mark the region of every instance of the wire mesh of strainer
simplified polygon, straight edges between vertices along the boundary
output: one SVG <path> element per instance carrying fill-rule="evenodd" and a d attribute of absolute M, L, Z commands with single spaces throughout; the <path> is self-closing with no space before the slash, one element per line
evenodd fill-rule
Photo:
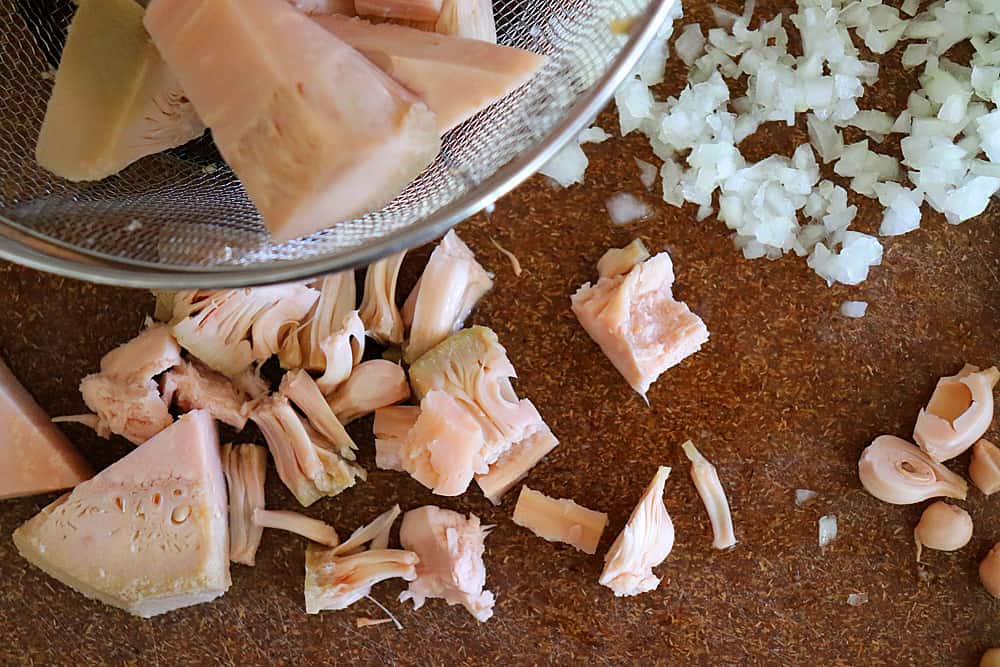
<path fill-rule="evenodd" d="M 73 9 L 71 0 L 0 0 L 0 215 L 0 256 L 45 270 L 94 281 L 146 287 L 218 287 L 290 280 L 359 265 L 430 239 L 513 188 L 591 120 L 631 68 L 676 0 L 499 0 L 493 3 L 500 42 L 546 55 L 546 65 L 530 83 L 447 134 L 437 160 L 386 208 L 302 239 L 284 243 L 272 243 L 237 179 L 221 160 L 207 136 L 178 149 L 142 159 L 117 176 L 94 183 L 71 183 L 51 175 L 34 163 L 34 146 Z M 613 19 L 644 14 L 627 40 L 610 29 Z"/>

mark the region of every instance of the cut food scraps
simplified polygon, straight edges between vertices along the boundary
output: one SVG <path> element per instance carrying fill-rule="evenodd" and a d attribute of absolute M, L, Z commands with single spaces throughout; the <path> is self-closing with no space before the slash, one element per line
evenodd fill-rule
<path fill-rule="evenodd" d="M 410 367 L 410 378 L 414 393 L 422 401 L 431 391 L 439 390 L 457 401 L 456 405 L 464 411 L 478 424 L 483 440 L 481 452 L 471 463 L 478 483 L 486 495 L 495 502 L 547 453 L 559 443 L 530 400 L 518 398 L 511 381 L 517 374 L 493 331 L 476 325 L 452 335 L 427 352 Z"/>
<path fill-rule="evenodd" d="M 895 504 L 914 504 L 933 497 L 945 497 L 965 499 L 968 485 L 962 478 L 931 458 L 924 452 L 912 444 L 892 435 L 883 435 L 876 438 L 862 453 L 858 466 L 860 480 L 867 491 L 875 497 L 885 502 Z"/>
<path fill-rule="evenodd" d="M 653 574 L 652 568 L 663 562 L 672 550 L 674 539 L 674 526 L 663 502 L 664 487 L 671 470 L 667 467 L 660 467 L 636 506 L 624 528 L 605 556 L 605 565 L 598 582 L 611 589 L 616 596 L 631 596 L 654 590 L 659 586 L 660 579 Z"/>
<path fill-rule="evenodd" d="M 715 467 L 700 453 L 691 441 L 687 441 L 682 446 L 684 452 L 691 463 L 691 477 L 708 513 L 713 533 L 713 547 L 717 549 L 727 549 L 735 546 L 737 541 L 735 536 L 729 503 Z"/>
<path fill-rule="evenodd" d="M 585 284 L 572 296 L 572 308 L 581 324 L 635 391 L 645 398 L 651 384 L 665 371 L 699 350 L 710 335 L 703 321 L 683 303 L 675 300 L 672 293 L 674 274 L 670 256 L 665 251 L 644 260 L 645 247 L 630 247 L 609 250 L 597 265 L 602 274 L 596 285 Z"/>
<path fill-rule="evenodd" d="M 87 376 L 81 381 L 80 390 L 86 404 L 96 415 L 91 425 L 100 436 L 109 437 L 112 433 L 123 436 L 135 444 L 139 444 L 160 432 L 173 421 L 169 408 L 154 377 L 181 363 L 180 348 L 165 325 L 152 324 L 132 340 L 111 351 L 102 359 L 100 372 Z M 68 421 L 77 419 L 69 417 L 61 420 Z"/>
<path fill-rule="evenodd" d="M 461 604 L 481 623 L 487 620 L 493 615 L 494 595 L 485 589 L 486 572 L 483 557 L 485 539 L 491 527 L 481 526 L 478 518 L 470 514 L 467 518 L 456 512 L 433 506 L 425 506 L 405 513 L 400 530 L 400 543 L 417 555 L 416 576 L 400 596 L 401 601 L 412 600 L 418 610 L 428 598 L 442 598 L 450 605 Z"/>
<path fill-rule="evenodd" d="M 480 298 L 493 287 L 492 276 L 479 264 L 470 248 L 451 230 L 444 237 L 433 252 L 423 273 L 404 304 L 403 313 L 404 322 L 409 332 L 409 338 L 404 350 L 404 357 L 407 362 L 413 363 L 428 350 L 462 327 L 464 322 Z M 433 287 L 426 290 L 421 289 L 424 283 Z"/>
<path fill-rule="evenodd" d="M 416 554 L 411 551 L 387 548 L 388 534 L 400 511 L 399 506 L 395 506 L 366 525 L 360 527 L 345 542 L 331 548 L 310 544 L 306 550 L 305 603 L 307 613 L 314 614 L 321 611 L 343 609 L 369 594 L 375 584 L 390 578 L 400 578 L 412 582 L 416 576 L 415 566 L 420 561 Z"/>
<path fill-rule="evenodd" d="M 254 521 L 254 512 L 265 507 L 265 484 L 267 460 L 267 449 L 253 444 L 227 444 L 221 448 L 221 460 L 227 484 L 229 503 L 229 557 L 232 562 L 253 566 L 255 562 L 255 556 L 262 537 L 262 527 Z"/>
<path fill-rule="evenodd" d="M 335 527 L 301 513 L 266 508 L 264 492 L 267 452 L 272 455 L 280 479 L 303 506 L 337 494 L 366 477 L 344 423 L 375 412 L 376 465 L 405 471 L 440 495 L 459 495 L 476 479 L 493 503 L 558 443 L 533 405 L 513 392 L 514 368 L 493 331 L 479 327 L 456 331 L 492 281 L 463 242 L 451 231 L 442 241 L 412 297 L 406 326 L 396 327 L 394 286 L 402 254 L 369 268 L 366 293 L 368 325 L 361 323 L 352 272 L 328 276 L 311 283 L 219 291 L 156 293 L 157 322 L 101 359 L 101 370 L 84 381 L 81 393 L 98 414 L 71 418 L 91 420 L 96 428 L 129 436 L 141 447 L 45 510 L 17 531 L 18 548 L 32 562 L 83 593 L 145 616 L 213 598 L 228 587 L 228 561 L 253 565 L 264 528 L 293 532 L 308 539 L 305 592 L 307 612 L 342 608 L 369 594 L 374 583 L 396 576 L 413 583 L 403 597 L 419 605 L 433 596 L 464 606 L 481 622 L 492 616 L 493 597 L 485 585 L 484 540 L 488 530 L 477 518 L 430 506 L 407 513 L 400 536 L 404 549 L 389 549 L 391 525 L 401 512 L 396 506 L 340 543 Z M 361 362 L 366 332 L 411 351 L 427 346 L 410 369 L 382 358 Z M 249 418 L 259 427 L 268 448 L 250 444 L 218 446 L 213 418 L 239 430 Z M 0 369 L 13 414 L 43 432 L 45 423 L 4 367 Z M 81 544 L 96 540 L 106 529 L 124 541 L 112 559 L 74 558 Z M 72 452 L 46 434 L 46 442 L 31 445 L 24 460 L 60 455 L 69 467 Z M 54 474 L 47 487 L 4 481 L 5 495 L 58 488 L 64 483 Z M 276 391 L 261 375 L 260 367 L 276 356 L 284 370 Z M 87 388 L 95 377 L 106 384 L 107 403 L 94 403 Z M 136 404 L 155 404 L 159 421 L 139 420 Z M 82 463 L 66 486 L 90 476 Z M 410 398 L 411 383 L 416 405 L 395 405 Z M 171 407 L 187 412 L 174 422 Z"/>
<path fill-rule="evenodd" d="M 519 495 L 512 519 L 515 524 L 527 528 L 540 537 L 551 542 L 562 542 L 573 546 L 586 554 L 594 554 L 608 520 L 607 514 L 588 509 L 571 500 L 552 498 L 523 485 Z"/>
<path fill-rule="evenodd" d="M 914 431 L 914 440 L 935 461 L 944 461 L 959 455 L 970 447 L 985 434 L 993 419 L 993 390 L 1000 377 L 1000 371 L 995 367 L 984 370 L 967 364 L 957 375 L 945 377 L 940 379 L 926 408 L 920 411 Z"/>

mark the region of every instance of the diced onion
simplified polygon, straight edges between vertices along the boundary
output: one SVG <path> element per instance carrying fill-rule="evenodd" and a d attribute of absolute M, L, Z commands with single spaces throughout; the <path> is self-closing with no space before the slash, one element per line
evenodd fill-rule
<path fill-rule="evenodd" d="M 840 307 L 840 312 L 844 317 L 853 318 L 864 318 L 868 305 L 867 301 L 844 301 Z"/>
<path fill-rule="evenodd" d="M 835 515 L 825 515 L 818 520 L 818 543 L 821 548 L 825 548 L 837 538 L 837 519 Z"/>

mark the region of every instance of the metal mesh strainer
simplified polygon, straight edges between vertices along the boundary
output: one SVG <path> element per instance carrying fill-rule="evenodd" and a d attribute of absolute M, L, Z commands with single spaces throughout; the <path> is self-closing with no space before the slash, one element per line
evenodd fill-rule
<path fill-rule="evenodd" d="M 0 0 L 0 221 L 0 256 L 44 270 L 94 281 L 146 287 L 219 287 L 289 280 L 364 264 L 387 254 L 429 240 L 516 186 L 595 116 L 653 36 L 675 0 L 496 0 L 494 5 L 500 42 L 547 55 L 547 65 L 529 84 L 449 133 L 436 162 L 384 209 L 297 241 L 272 243 L 241 186 L 206 137 L 178 149 L 140 160 L 117 176 L 94 183 L 71 183 L 50 175 L 33 161 L 34 145 L 73 8 L 71 0 Z M 611 19 L 645 13 L 628 40 L 610 32 Z"/>

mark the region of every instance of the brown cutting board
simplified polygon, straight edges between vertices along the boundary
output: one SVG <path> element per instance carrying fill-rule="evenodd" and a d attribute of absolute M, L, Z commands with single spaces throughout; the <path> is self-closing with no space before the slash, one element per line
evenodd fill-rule
<path fill-rule="evenodd" d="M 715 218 L 695 223 L 693 208 L 671 209 L 641 187 L 632 155 L 651 158 L 643 139 L 631 137 L 586 147 L 592 161 L 585 186 L 560 191 L 537 177 L 497 204 L 491 220 L 481 214 L 458 229 L 498 279 L 470 321 L 494 327 L 519 372 L 518 390 L 536 404 L 562 442 L 530 475 L 530 486 L 610 514 L 599 554 L 611 543 L 658 464 L 674 467 L 665 495 L 678 532 L 674 551 L 657 572 L 664 579 L 657 592 L 621 600 L 596 583 L 602 560 L 542 540 L 511 523 L 515 492 L 494 508 L 475 490 L 460 498 L 437 498 L 405 475 L 374 470 L 369 419 L 351 426 L 370 480 L 307 510 L 347 533 L 396 502 L 406 509 L 429 503 L 476 514 L 496 527 L 487 542 L 488 586 L 498 596 L 494 619 L 480 625 L 464 611 L 433 599 L 418 613 L 395 600 L 403 585 L 389 581 L 373 591 L 404 625 L 355 628 L 357 618 L 383 616 L 366 600 L 345 611 L 306 616 L 302 607 L 303 542 L 290 535 L 267 531 L 255 567 L 233 566 L 233 589 L 220 601 L 144 621 L 82 598 L 19 559 L 8 535 L 55 496 L 0 502 L 0 665 L 496 664 L 849 665 L 974 665 L 984 648 L 1000 645 L 1000 605 L 978 585 L 977 563 L 1000 537 L 1000 500 L 972 490 L 966 503 L 977 528 L 971 544 L 954 554 L 929 552 L 916 564 L 911 533 L 922 507 L 893 507 L 870 498 L 857 483 L 856 462 L 863 447 L 880 433 L 908 435 L 937 378 L 969 364 L 1000 363 L 1000 207 L 959 227 L 926 215 L 923 230 L 886 242 L 885 261 L 861 287 L 827 286 L 798 259 L 744 261 Z M 154 303 L 146 292 L 92 286 L 0 264 L 0 353 L 51 414 L 80 413 L 79 379 L 98 368 L 100 355 L 135 334 Z M 669 249 L 677 270 L 676 294 L 707 321 L 712 338 L 700 353 L 667 373 L 650 391 L 648 406 L 626 385 L 569 313 L 569 295 L 595 274 L 594 264 L 605 249 L 639 236 L 652 249 Z M 717 466 L 732 502 L 739 544 L 730 552 L 713 551 L 707 518 L 690 480 L 679 444 L 690 437 Z M 626 227 L 611 226 L 603 201 L 619 190 L 641 194 L 655 209 L 652 219 Z M 792 149 L 807 138 L 802 128 L 775 127 L 742 146 L 749 158 Z M 102 441 L 76 425 L 65 429 L 96 465 L 104 466 L 129 450 L 121 440 Z M 817 520 L 828 513 L 838 516 L 839 538 L 824 554 L 817 546 Z M 267 492 L 273 507 L 297 508 L 271 470 Z M 854 321 L 837 314 L 844 299 L 868 300 L 868 316 Z M 491 236 L 519 257 L 525 272 L 518 278 L 489 241 Z M 400 291 L 410 288 L 427 249 L 410 255 Z M 876 228 L 880 212 L 861 200 L 860 229 Z M 820 498 L 806 508 L 793 505 L 795 488 L 816 489 Z M 880 103 L 898 108 L 899 95 L 880 87 Z M 867 593 L 867 605 L 848 607 L 850 593 Z M 681 79 L 675 64 L 668 92 L 677 93 Z M 603 115 L 601 126 L 616 128 L 614 114 Z M 950 465 L 964 475 L 967 455 Z"/>

